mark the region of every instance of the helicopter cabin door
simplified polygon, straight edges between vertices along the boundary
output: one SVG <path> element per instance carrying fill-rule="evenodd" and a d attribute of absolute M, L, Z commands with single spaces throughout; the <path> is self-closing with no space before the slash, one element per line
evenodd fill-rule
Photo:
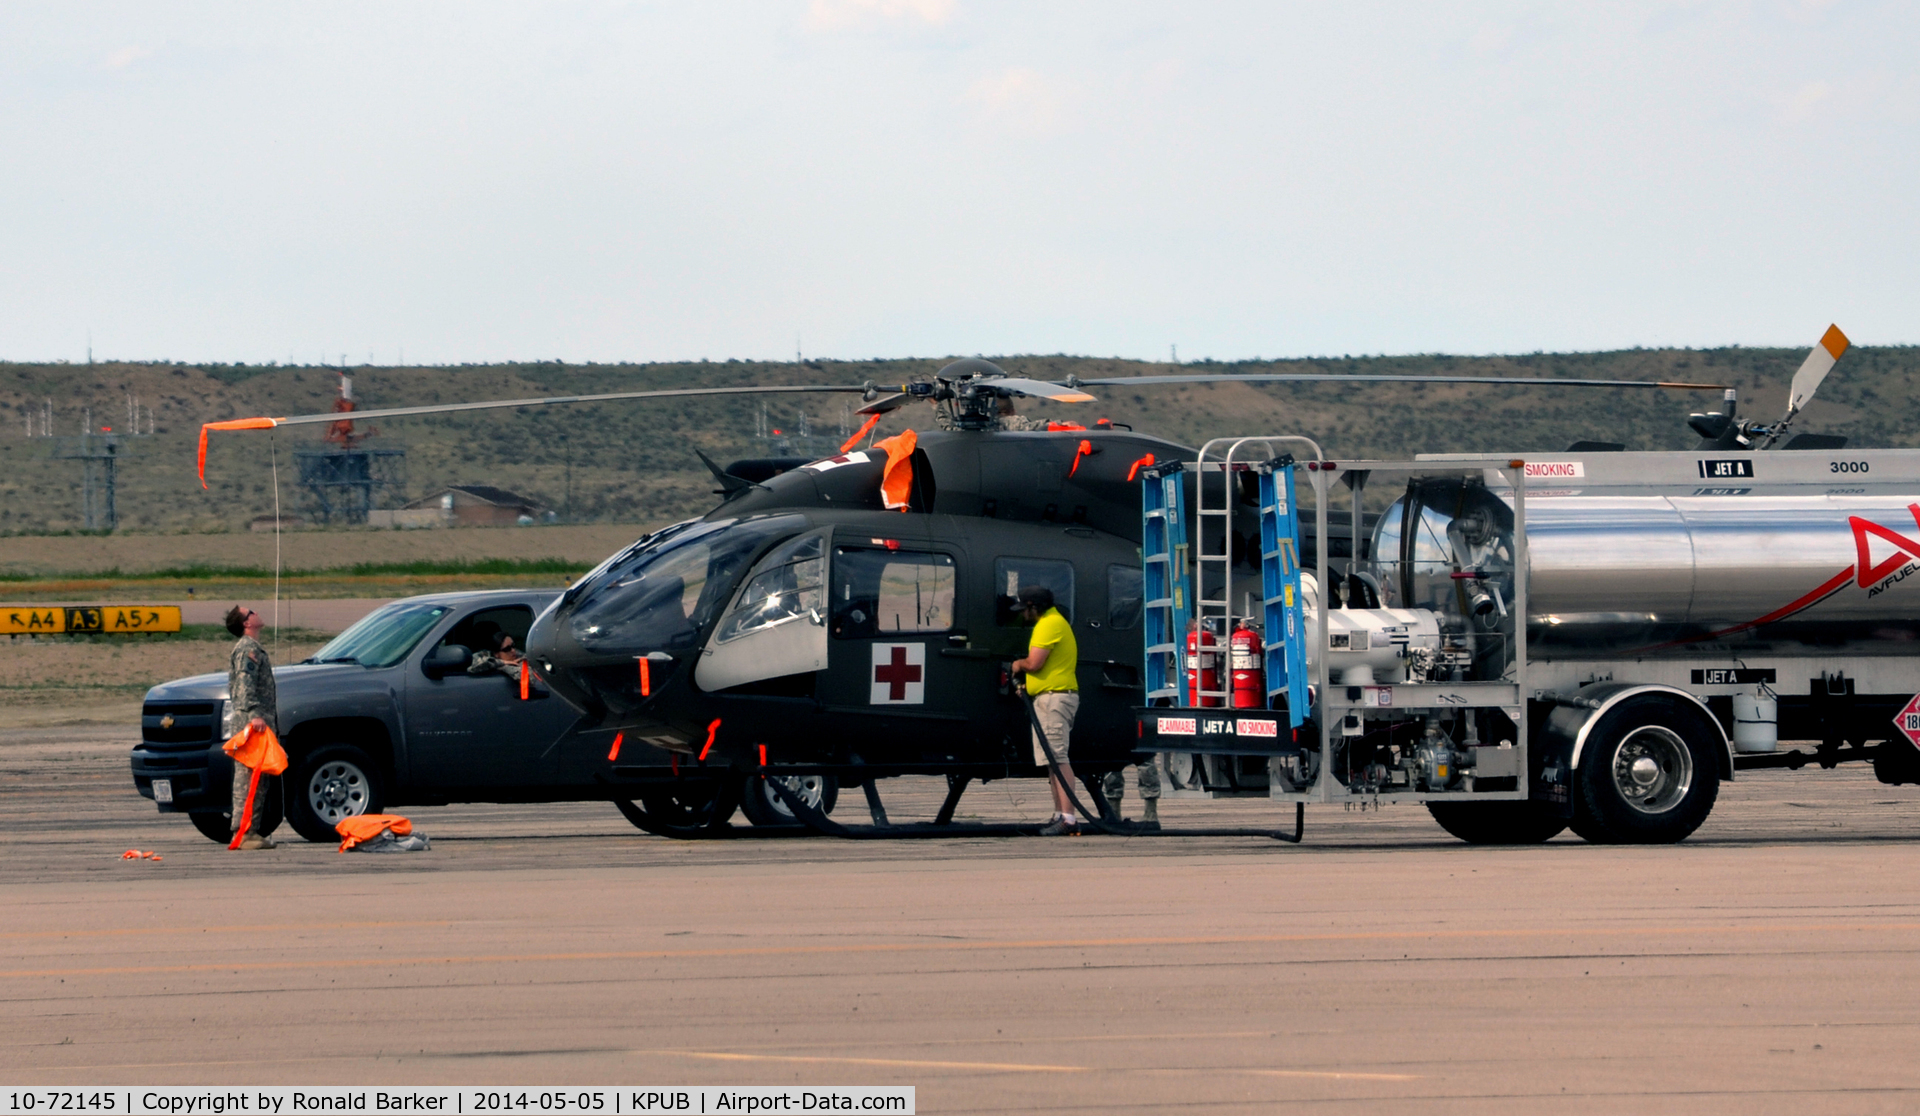
<path fill-rule="evenodd" d="M 836 737 L 848 752 L 869 763 L 934 763 L 973 759 L 967 747 L 971 716 L 994 696 L 993 665 L 948 652 L 965 647 L 968 638 L 958 619 L 962 587 L 955 554 L 939 547 L 902 540 L 871 539 L 836 531 L 828 583 L 829 669 L 820 676 L 819 699 Z"/>

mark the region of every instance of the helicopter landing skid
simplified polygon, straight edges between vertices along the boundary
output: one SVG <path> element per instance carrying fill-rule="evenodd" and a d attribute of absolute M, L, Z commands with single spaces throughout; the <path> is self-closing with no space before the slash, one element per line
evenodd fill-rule
<path fill-rule="evenodd" d="M 952 815 L 968 782 L 968 777 L 949 775 L 949 792 L 934 823 L 898 825 L 889 823 L 879 802 L 878 791 L 870 780 L 866 787 L 868 803 L 876 824 L 847 826 L 835 821 L 807 802 L 781 779 L 768 780 L 768 787 L 807 828 L 820 834 L 852 840 L 885 840 L 978 837 L 1038 836 L 1041 826 L 1037 824 L 952 823 Z M 1110 836 L 1177 837 L 1258 836 L 1299 844 L 1302 838 L 1305 805 L 1297 802 L 1294 833 L 1252 828 L 1205 827 L 1184 829 L 1148 828 L 1136 823 L 1106 821 L 1088 812 L 1069 788 L 1068 792 L 1088 831 Z"/>
<path fill-rule="evenodd" d="M 768 826 L 736 827 L 725 821 L 710 821 L 695 825 L 677 825 L 658 818 L 638 801 L 612 796 L 610 800 L 628 822 L 644 832 L 677 840 L 706 840 L 746 838 L 813 837 L 817 832 L 804 824 Z"/>

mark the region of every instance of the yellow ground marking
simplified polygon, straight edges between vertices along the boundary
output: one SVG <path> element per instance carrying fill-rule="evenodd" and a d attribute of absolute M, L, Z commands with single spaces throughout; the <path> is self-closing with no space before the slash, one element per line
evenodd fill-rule
<path fill-rule="evenodd" d="M 362 958 L 28 969 L 0 971 L 0 979 L 58 976 L 119 975 L 290 970 L 316 970 L 447 965 L 598 961 L 670 960 L 904 953 L 942 953 L 1172 946 L 1251 945 L 1327 942 L 1534 939 L 1548 937 L 1693 936 L 1920 930 L 1920 923 L 1884 923 L 1607 928 L 1561 927 L 1518 929 L 1437 931 L 1398 931 L 1273 935 L 1180 936 L 1123 938 L 1015 940 L 970 942 L 873 943 L 845 945 L 741 947 L 694 950 L 653 950 Z"/>

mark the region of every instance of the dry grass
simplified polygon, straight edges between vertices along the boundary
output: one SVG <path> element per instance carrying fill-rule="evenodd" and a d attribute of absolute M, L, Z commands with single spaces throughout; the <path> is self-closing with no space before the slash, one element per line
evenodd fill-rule
<path fill-rule="evenodd" d="M 294 531 L 281 535 L 282 567 L 306 570 L 323 570 L 369 564 L 492 559 L 557 559 L 592 565 L 644 533 L 647 529 L 622 523 L 521 528 L 510 527 L 403 531 Z M 273 534 L 252 533 L 193 535 L 17 536 L 0 539 L 0 577 L 41 578 L 116 570 L 131 573 L 205 565 L 272 569 L 275 561 Z"/>
<path fill-rule="evenodd" d="M 127 725 L 129 745 L 138 737 L 139 711 L 144 691 L 161 681 L 226 670 L 227 638 L 150 640 L 137 637 L 62 638 L 30 639 L 25 637 L 0 640 L 0 726 L 17 727 L 90 723 Z M 278 664 L 294 663 L 316 651 L 330 636 L 291 630 L 285 643 L 268 645 Z"/>
<path fill-rule="evenodd" d="M 135 580 L 81 579 L 0 582 L 0 596 L 10 603 L 65 602 L 175 602 L 188 599 L 189 588 L 200 600 L 261 599 L 273 596 L 273 579 L 213 578 L 188 580 L 146 579 Z M 434 575 L 422 576 L 311 577 L 283 579 L 280 586 L 282 599 L 315 599 L 336 598 L 387 599 L 441 592 L 517 588 L 562 588 L 569 580 L 559 575 L 502 576 L 482 575 Z"/>

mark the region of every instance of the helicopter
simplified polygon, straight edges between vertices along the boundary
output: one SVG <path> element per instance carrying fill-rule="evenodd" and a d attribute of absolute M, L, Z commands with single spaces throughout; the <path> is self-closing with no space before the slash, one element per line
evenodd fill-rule
<path fill-rule="evenodd" d="M 671 784 L 661 786 L 659 763 L 606 761 L 605 792 L 637 826 L 678 837 L 713 833 L 732 814 L 744 774 L 790 781 L 811 778 L 864 789 L 876 824 L 886 822 L 876 782 L 902 775 L 945 775 L 950 787 L 938 821 L 946 824 L 970 781 L 1044 776 L 1030 759 L 1027 712 L 1005 665 L 1025 654 L 1028 634 L 1014 599 L 1025 586 L 1045 585 L 1077 632 L 1083 700 L 1070 745 L 1075 769 L 1087 781 L 1135 762 L 1136 708 L 1143 704 L 1140 470 L 1193 458 L 1192 448 L 1109 423 L 1006 430 L 1003 406 L 1019 397 L 1088 404 L 1093 388 L 1207 382 L 1447 383 L 1721 391 L 1725 385 L 1627 380 L 1404 375 L 1265 374 L 1163 375 L 1053 382 L 1016 376 L 974 357 L 886 393 L 876 384 L 673 389 L 393 408 L 355 413 L 362 420 L 485 409 L 718 395 L 812 392 L 861 394 L 866 424 L 837 454 L 817 460 L 765 459 L 722 468 L 700 455 L 719 483 L 720 504 L 703 516 L 648 533 L 577 580 L 536 619 L 526 644 L 540 679 L 600 729 L 666 756 Z M 943 429 L 904 434 L 855 449 L 888 412 L 931 404 Z M 329 414 L 208 423 L 199 442 L 203 484 L 207 432 L 337 421 Z M 1330 520 L 1327 558 L 1369 525 Z M 1718 413 L 1702 422 L 1745 438 L 1756 428 Z M 1797 379 L 1785 426 L 1810 394 Z M 1318 539 L 1305 537 L 1301 563 L 1315 565 Z"/>

